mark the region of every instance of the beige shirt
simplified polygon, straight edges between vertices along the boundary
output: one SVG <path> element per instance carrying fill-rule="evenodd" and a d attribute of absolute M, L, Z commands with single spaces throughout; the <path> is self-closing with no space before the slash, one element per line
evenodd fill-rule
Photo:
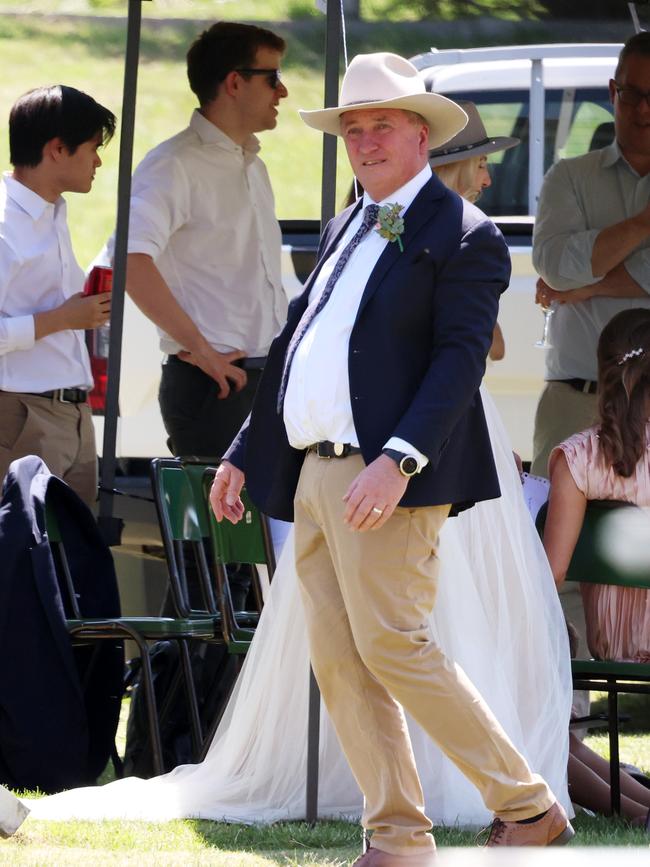
<path fill-rule="evenodd" d="M 575 158 L 561 160 L 548 171 L 543 184 L 534 231 L 533 262 L 535 269 L 555 289 L 566 290 L 598 282 L 591 270 L 591 258 L 595 240 L 602 229 L 632 216 L 642 210 L 650 197 L 650 175 L 642 177 L 629 165 L 614 142 L 610 146 Z M 551 347 L 545 351 L 546 380 L 576 378 L 597 381 L 596 349 L 600 333 L 613 316 L 626 309 L 650 306 L 650 297 L 622 298 L 598 296 L 581 303 L 555 306 L 549 329 Z M 646 292 L 650 292 L 650 238 L 626 258 L 624 265 L 629 274 Z"/>
<path fill-rule="evenodd" d="M 55 309 L 83 288 L 83 273 L 74 256 L 66 218 L 66 203 L 61 197 L 54 203 L 48 202 L 6 173 L 0 185 L 0 390 L 16 392 L 40 392 L 67 387 L 91 388 L 93 380 L 83 331 L 67 330 L 57 332 L 35 341 L 34 313 Z"/>
<path fill-rule="evenodd" d="M 150 151 L 135 171 L 132 188 L 128 252 L 150 254 L 175 298 L 213 348 L 221 352 L 239 348 L 251 356 L 266 355 L 271 342 L 286 320 L 287 302 L 281 280 L 281 231 L 274 213 L 274 199 L 266 167 L 257 154 L 260 146 L 253 135 L 242 148 L 195 110 L 188 128 Z M 173 355 L 183 348 L 160 329 L 162 351 Z"/>

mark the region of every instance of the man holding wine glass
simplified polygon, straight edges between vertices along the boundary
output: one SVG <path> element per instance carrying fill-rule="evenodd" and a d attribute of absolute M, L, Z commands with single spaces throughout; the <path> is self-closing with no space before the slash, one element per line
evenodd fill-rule
<path fill-rule="evenodd" d="M 533 242 L 533 263 L 540 276 L 535 300 L 553 314 L 545 313 L 546 382 L 538 406 L 535 421 L 532 472 L 546 477 L 548 456 L 553 448 L 569 436 L 590 426 L 595 419 L 597 366 L 596 349 L 601 330 L 617 312 L 630 307 L 650 307 L 650 109 L 650 33 L 642 32 L 628 39 L 621 52 L 613 79 L 609 83 L 610 98 L 614 107 L 615 139 L 610 145 L 575 158 L 561 160 L 548 171 L 541 192 Z"/>

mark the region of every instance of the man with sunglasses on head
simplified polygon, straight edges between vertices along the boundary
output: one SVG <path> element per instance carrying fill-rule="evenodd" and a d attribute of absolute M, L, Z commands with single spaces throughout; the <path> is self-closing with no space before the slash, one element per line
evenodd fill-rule
<path fill-rule="evenodd" d="M 547 306 L 553 302 L 554 313 L 550 321 L 550 347 L 545 351 L 546 383 L 538 405 L 535 422 L 533 472 L 546 477 L 548 457 L 552 449 L 569 436 L 592 425 L 596 417 L 597 341 L 604 326 L 619 311 L 633 307 L 650 307 L 650 32 L 641 32 L 626 40 L 608 90 L 614 109 L 615 140 L 609 145 L 575 158 L 560 160 L 546 175 L 540 197 L 533 242 L 533 264 L 542 278 L 538 283 L 537 302 Z"/>
<path fill-rule="evenodd" d="M 280 65 L 286 42 L 267 29 L 233 22 L 217 22 L 196 39 L 186 55 L 189 83 L 199 102 L 187 128 L 150 151 L 135 171 L 132 188 L 126 289 L 138 306 L 158 327 L 165 355 L 158 399 L 173 454 L 220 457 L 247 416 L 270 342 L 286 320 L 287 304 L 281 281 L 281 231 L 274 212 L 274 199 L 266 168 L 258 154 L 259 146 L 255 133 L 276 127 L 279 101 L 288 95 L 280 76 Z"/>

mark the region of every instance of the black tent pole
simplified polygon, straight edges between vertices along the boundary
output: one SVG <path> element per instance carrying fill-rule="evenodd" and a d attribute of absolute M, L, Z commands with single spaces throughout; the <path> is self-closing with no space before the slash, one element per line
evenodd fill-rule
<path fill-rule="evenodd" d="M 141 22 L 141 0 L 128 0 L 127 32 L 121 125 L 117 201 L 117 214 L 113 271 L 113 285 L 107 385 L 102 452 L 98 523 L 105 539 L 111 544 L 119 544 L 120 520 L 113 517 L 113 496 L 116 462 L 116 443 L 119 406 L 119 392 L 126 269 L 133 146 Z"/>
<path fill-rule="evenodd" d="M 306 821 L 315 824 L 318 814 L 319 738 L 320 694 L 313 672 L 310 667 L 307 757 L 306 806 Z M 340 53 L 342 34 L 341 4 L 340 0 L 327 0 L 325 54 L 325 74 L 324 107 L 337 106 L 339 79 Z M 337 136 L 324 134 L 323 139 L 322 181 L 321 194 L 321 235 L 327 223 L 335 215 L 336 186 Z"/>

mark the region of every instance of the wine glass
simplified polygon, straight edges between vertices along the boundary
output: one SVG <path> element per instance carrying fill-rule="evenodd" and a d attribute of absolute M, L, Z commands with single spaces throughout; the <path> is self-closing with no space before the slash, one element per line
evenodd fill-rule
<path fill-rule="evenodd" d="M 556 306 L 554 302 L 546 306 L 542 305 L 542 309 L 544 316 L 544 321 L 542 334 L 541 338 L 534 343 L 535 348 L 547 349 L 552 348 L 552 344 L 549 338 L 549 333 L 550 321 L 555 311 Z"/>

